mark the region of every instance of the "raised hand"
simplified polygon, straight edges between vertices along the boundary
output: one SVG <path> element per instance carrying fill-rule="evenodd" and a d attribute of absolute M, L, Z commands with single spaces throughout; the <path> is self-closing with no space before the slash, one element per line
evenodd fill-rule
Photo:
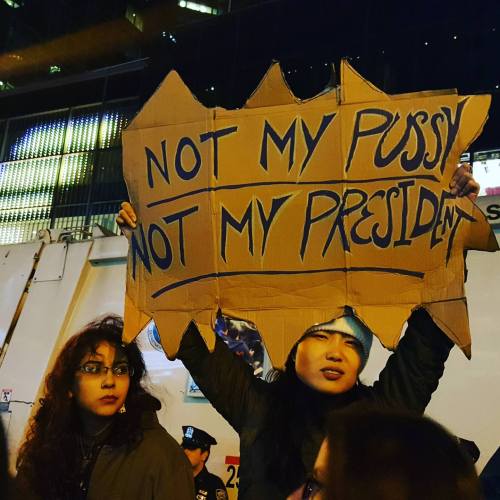
<path fill-rule="evenodd" d="M 126 201 L 121 203 L 121 208 L 117 217 L 116 222 L 125 236 L 130 237 L 131 230 L 136 228 L 137 217 L 132 205 Z"/>
<path fill-rule="evenodd" d="M 479 195 L 480 185 L 473 178 L 471 165 L 467 163 L 461 163 L 455 172 L 450 182 L 451 194 L 459 196 L 467 196 L 471 201 L 475 201 Z"/>

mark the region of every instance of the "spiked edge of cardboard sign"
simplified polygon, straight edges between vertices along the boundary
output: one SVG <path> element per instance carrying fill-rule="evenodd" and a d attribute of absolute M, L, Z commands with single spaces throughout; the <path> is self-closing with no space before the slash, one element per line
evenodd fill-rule
<path fill-rule="evenodd" d="M 357 73 L 344 59 L 341 63 L 341 87 L 329 89 L 304 102 L 295 97 L 288 86 L 278 63 L 272 64 L 256 89 L 248 99 L 244 108 L 255 108 L 333 99 L 342 104 L 350 104 L 390 100 L 407 99 L 411 94 L 387 95 Z M 215 119 L 217 108 L 208 109 L 198 101 L 176 72 L 172 70 L 125 131 L 176 123 L 183 123 L 203 119 Z M 175 358 L 180 340 L 190 321 L 194 319 L 209 349 L 213 350 L 215 339 L 212 327 L 215 323 L 215 311 L 196 311 L 192 313 L 179 312 L 174 315 L 154 311 L 150 316 L 136 307 L 137 297 L 132 297 L 128 285 L 125 300 L 125 322 L 123 338 L 127 342 L 133 340 L 150 321 L 154 320 L 160 333 L 162 345 L 170 359 Z M 466 299 L 464 294 L 459 298 L 449 301 L 420 304 L 416 307 L 424 307 L 438 325 L 470 359 L 471 353 L 471 342 Z M 415 306 L 391 306 L 390 315 L 380 314 L 380 306 L 359 306 L 355 307 L 356 313 L 387 349 L 396 348 L 404 324 Z M 459 146 L 463 152 L 480 135 L 487 118 L 491 97 L 487 95 L 457 96 L 460 102 L 465 100 Z M 469 199 L 460 199 L 461 204 L 473 205 L 473 215 L 478 222 L 467 235 L 465 249 L 495 251 L 499 249 L 496 239 L 484 215 Z M 283 366 L 294 339 L 282 343 L 266 342 L 266 328 L 261 326 L 263 338 L 274 366 Z M 245 319 L 262 326 L 272 322 L 273 310 L 247 314 Z M 158 115 L 155 111 L 158 102 L 176 96 L 174 100 L 170 99 L 169 113 L 158 122 Z M 456 94 L 455 90 L 411 93 L 412 97 Z M 472 113 L 483 117 L 481 124 L 466 118 Z M 343 310 L 340 306 L 334 310 L 329 318 L 339 317 Z M 281 329 L 287 332 L 286 318 L 282 319 Z M 141 217 L 140 207 L 137 207 L 139 221 Z M 171 331 L 173 335 L 164 335 Z"/>
<path fill-rule="evenodd" d="M 123 132 L 163 126 L 167 124 L 189 123 L 199 120 L 212 120 L 217 109 L 209 109 L 202 105 L 191 92 L 176 71 L 170 71 L 151 97 Z M 160 335 L 162 345 L 169 359 L 174 359 L 182 336 L 191 320 L 191 315 L 182 312 L 167 316 L 161 313 L 153 313 L 149 315 L 137 308 L 138 296 L 133 297 L 127 281 L 127 286 L 125 299 L 123 340 L 130 343 L 146 326 L 153 319 Z M 210 326 L 216 322 L 212 311 L 199 311 L 196 317 L 198 327 L 210 350 L 214 350 L 215 338 Z M 159 115 L 157 110 L 163 100 L 169 101 L 168 113 Z M 139 221 L 141 219 L 141 206 L 135 207 Z M 165 335 L 164 332 L 182 332 L 182 335 Z M 144 292 L 144 288 L 139 288 L 138 292 Z M 176 99 L 171 99 L 171 95 L 175 95 Z"/>
<path fill-rule="evenodd" d="M 463 352 L 470 360 L 471 354 L 471 341 L 466 296 L 462 286 L 463 292 L 462 297 L 446 302 L 435 302 L 417 305 L 426 309 L 436 323 L 446 334 Z M 344 60 L 341 65 L 341 98 L 342 104 L 404 99 L 417 96 L 431 96 L 451 94 L 457 94 L 456 90 L 425 91 L 409 94 L 402 94 L 389 96 L 362 77 Z M 409 317 L 414 307 L 399 307 L 391 306 L 391 315 L 380 315 L 380 309 L 369 306 L 356 306 L 356 312 L 372 332 L 393 332 L 388 338 L 384 339 L 378 334 L 379 339 L 385 347 L 392 349 L 396 347 L 401 335 L 401 331 L 405 322 Z M 457 96 L 460 102 L 465 101 L 459 138 L 461 139 L 460 150 L 465 151 L 469 146 L 481 133 L 486 122 L 491 99 L 490 95 L 474 95 L 472 96 Z M 464 249 L 491 251 L 495 251 L 499 249 L 497 241 L 484 215 L 478 207 L 466 197 L 458 201 L 462 205 L 473 205 L 473 216 L 479 223 L 474 225 L 468 235 Z M 467 119 L 467 116 L 473 111 L 483 118 L 482 122 Z M 449 178 L 444 180 L 450 182 L 452 173 Z"/>

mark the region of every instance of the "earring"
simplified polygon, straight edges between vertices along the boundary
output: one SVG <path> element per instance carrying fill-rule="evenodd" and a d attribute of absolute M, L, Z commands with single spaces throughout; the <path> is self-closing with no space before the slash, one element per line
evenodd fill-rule
<path fill-rule="evenodd" d="M 121 414 L 122 414 L 126 413 L 126 409 L 125 402 L 120 409 L 119 412 Z"/>

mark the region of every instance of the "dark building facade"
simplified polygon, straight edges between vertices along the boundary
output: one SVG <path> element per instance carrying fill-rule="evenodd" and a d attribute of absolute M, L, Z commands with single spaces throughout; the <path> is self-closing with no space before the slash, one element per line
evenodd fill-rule
<path fill-rule="evenodd" d="M 0 0 L 0 152 L 0 244 L 31 240 L 42 227 L 78 228 L 83 238 L 96 222 L 115 231 L 114 218 L 121 200 L 127 197 L 121 169 L 121 132 L 169 70 L 175 67 L 201 102 L 208 106 L 241 107 L 273 60 L 279 60 L 292 91 L 300 98 L 310 97 L 339 80 L 331 66 L 347 56 L 354 68 L 388 94 L 430 89 L 457 88 L 462 93 L 491 93 L 493 97 L 490 118 L 481 137 L 472 145 L 471 154 L 500 147 L 500 70 L 495 62 L 500 44 L 500 4 L 492 0 L 482 1 L 480 9 L 473 5 L 423 2 L 416 3 L 364 1 L 355 4 L 331 0 L 219 1 L 202 2 L 141 0 L 101 2 Z"/>

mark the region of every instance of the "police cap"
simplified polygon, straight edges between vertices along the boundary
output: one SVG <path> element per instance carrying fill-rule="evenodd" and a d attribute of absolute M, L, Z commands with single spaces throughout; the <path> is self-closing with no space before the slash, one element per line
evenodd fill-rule
<path fill-rule="evenodd" d="M 183 436 L 181 445 L 183 448 L 194 449 L 199 448 L 204 449 L 208 449 L 212 445 L 216 445 L 217 441 L 209 434 L 203 430 L 197 428 L 192 426 L 182 426 Z"/>

